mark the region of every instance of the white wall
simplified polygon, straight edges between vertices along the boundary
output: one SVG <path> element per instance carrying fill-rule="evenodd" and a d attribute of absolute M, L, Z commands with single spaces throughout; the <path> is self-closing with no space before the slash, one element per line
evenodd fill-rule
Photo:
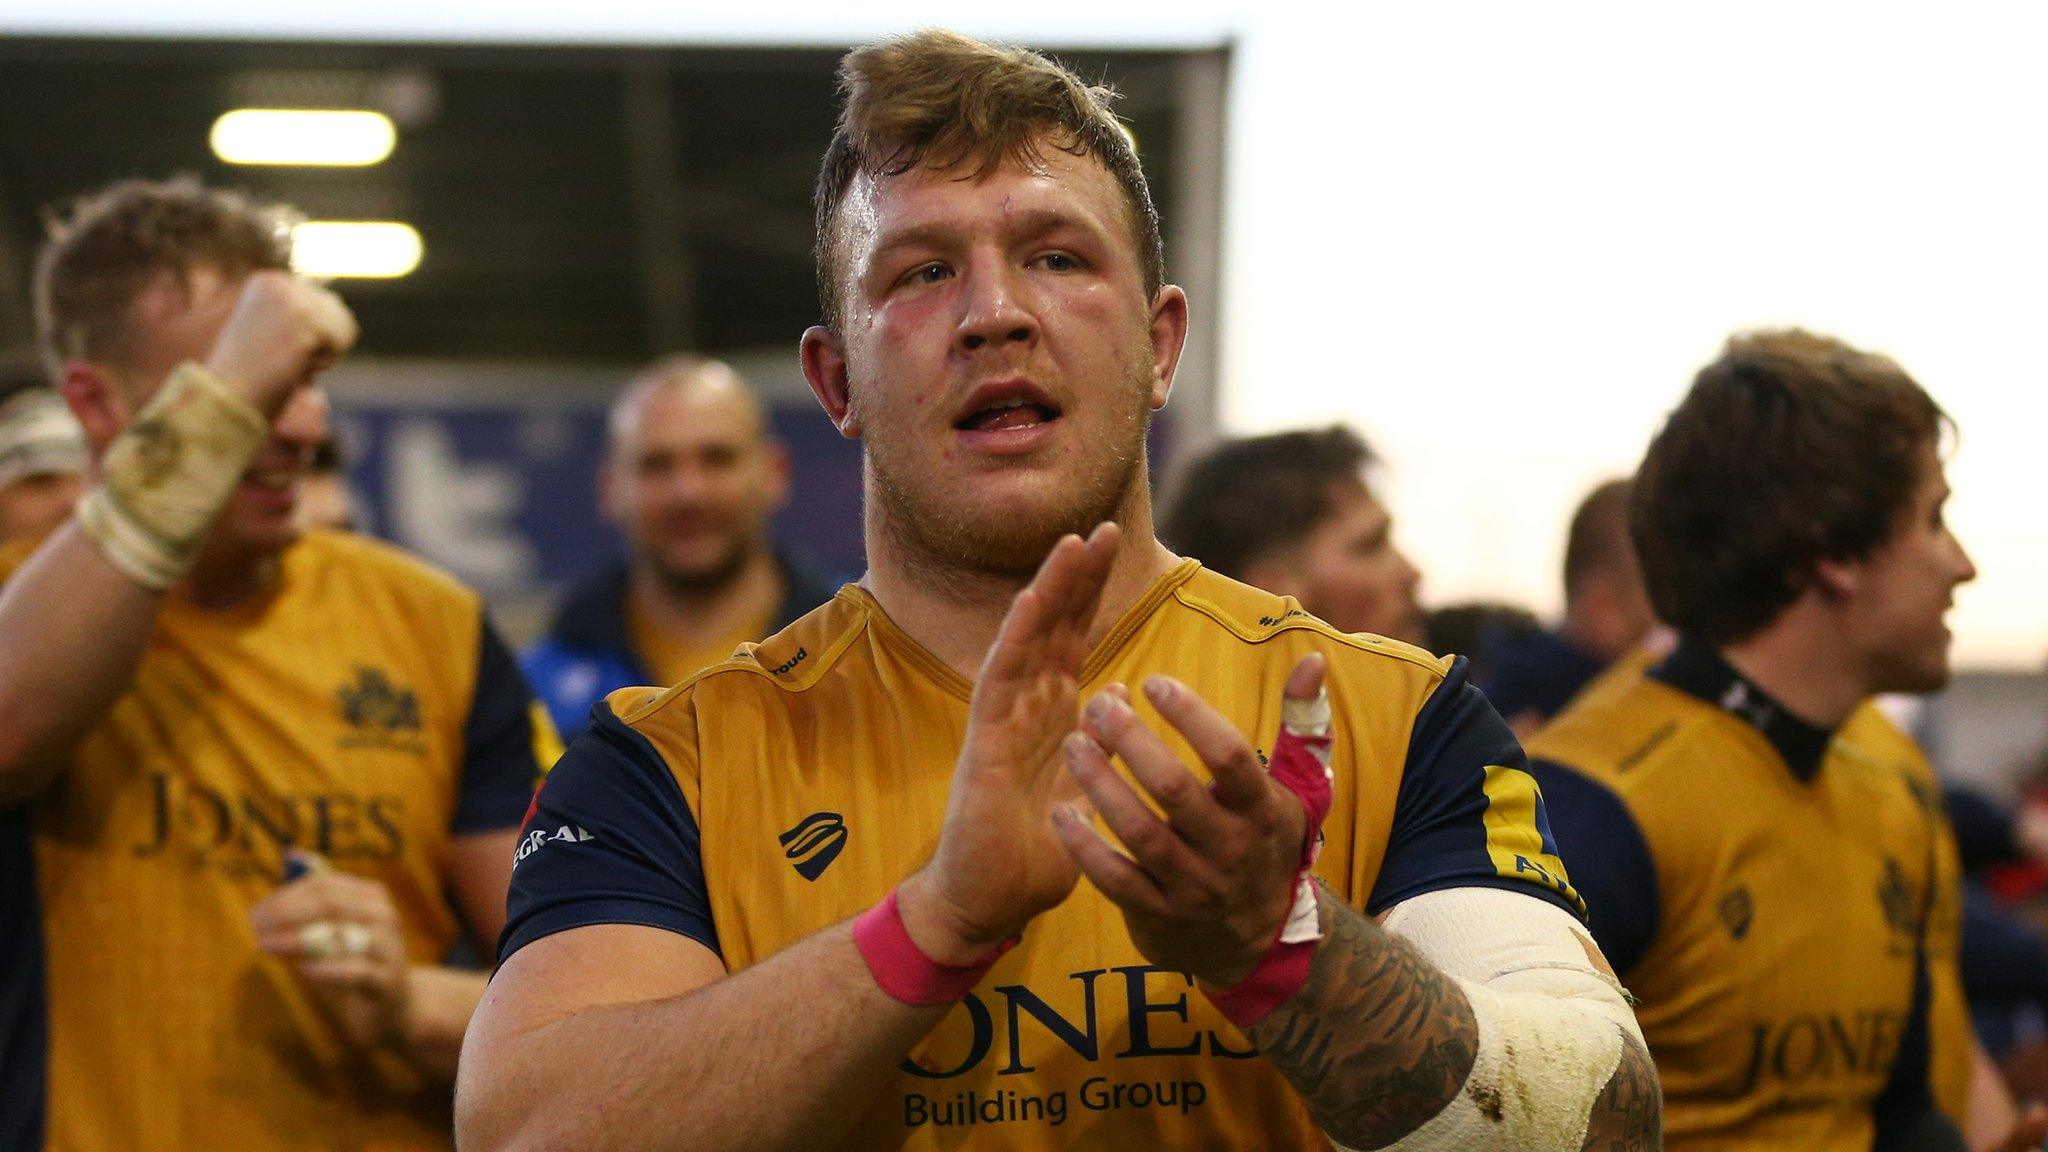
<path fill-rule="evenodd" d="M 1224 360 L 1224 423 L 1243 432 L 1341 418 L 1361 426 L 1390 460 L 1401 538 L 1427 571 L 1434 600 L 1486 595 L 1553 608 L 1565 517 L 1595 479 L 1632 469 L 1650 432 L 1729 329 L 1797 323 L 1895 354 L 1960 421 L 1951 518 L 1984 575 L 1957 599 L 1958 658 L 1967 665 L 2037 667 L 2048 646 L 2048 486 L 2041 481 L 2048 402 L 2040 335 L 2048 315 L 2048 68 L 2048 13 L 2038 7 L 1959 5 L 1893 10 L 1864 5 L 1746 3 L 1672 9 L 1613 5 L 1373 5 L 1337 20 L 1262 23 L 1241 51 L 1226 282 L 1234 304 Z"/>

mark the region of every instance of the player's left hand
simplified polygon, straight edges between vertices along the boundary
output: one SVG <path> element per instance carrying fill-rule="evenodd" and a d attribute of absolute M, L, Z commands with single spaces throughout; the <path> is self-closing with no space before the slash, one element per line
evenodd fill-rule
<path fill-rule="evenodd" d="M 1081 811 L 1069 806 L 1056 813 L 1057 832 L 1085 875 L 1122 911 L 1132 938 L 1146 959 L 1218 987 L 1232 987 L 1250 973 L 1277 937 L 1291 906 L 1301 859 L 1306 816 L 1301 801 L 1269 774 L 1253 748 L 1225 717 L 1178 680 L 1158 675 L 1144 682 L 1145 695 L 1206 765 L 1214 781 L 1206 787 L 1139 718 L 1122 686 L 1113 686 L 1088 701 L 1081 730 L 1067 739 L 1067 766 L 1130 855 L 1109 846 Z M 1323 657 L 1311 654 L 1295 666 L 1285 689 L 1290 698 L 1309 701 L 1322 689 Z M 1166 815 L 1161 820 L 1111 764 L 1114 753 Z"/>
<path fill-rule="evenodd" d="M 317 857 L 304 857 L 316 864 L 306 874 L 285 884 L 251 908 L 250 917 L 260 948 L 292 963 L 303 983 L 334 1017 L 349 1043 L 359 1051 L 401 1043 L 406 1033 L 408 1009 L 408 963 L 395 907 L 383 884 L 326 867 Z"/>

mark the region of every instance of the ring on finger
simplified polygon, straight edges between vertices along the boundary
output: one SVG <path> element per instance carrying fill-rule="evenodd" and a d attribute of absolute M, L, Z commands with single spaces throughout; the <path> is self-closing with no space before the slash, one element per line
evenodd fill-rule
<path fill-rule="evenodd" d="M 313 921 L 300 927 L 298 934 L 300 949 L 307 956 L 314 959 L 327 959 L 338 955 L 342 950 L 341 928 L 334 921 Z"/>
<path fill-rule="evenodd" d="M 364 924 L 353 922 L 343 922 L 339 927 L 338 938 L 339 950 L 342 955 L 350 957 L 359 957 L 368 955 L 373 938 L 371 930 Z"/>

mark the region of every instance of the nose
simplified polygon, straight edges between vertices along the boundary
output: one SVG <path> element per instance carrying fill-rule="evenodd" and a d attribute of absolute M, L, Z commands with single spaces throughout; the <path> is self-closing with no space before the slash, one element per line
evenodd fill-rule
<path fill-rule="evenodd" d="M 1956 582 L 1959 584 L 1973 581 L 1978 574 L 1973 562 L 1959 540 L 1950 532 L 1950 539 L 1954 547 L 1957 563 Z"/>
<path fill-rule="evenodd" d="M 288 401 L 274 423 L 272 433 L 274 438 L 292 446 L 309 448 L 328 438 L 330 427 L 329 414 L 331 405 L 323 389 L 316 385 L 308 385 L 297 390 Z"/>
<path fill-rule="evenodd" d="M 991 346 L 1027 346 L 1035 342 L 1039 333 L 1038 320 L 1020 277 L 1013 276 L 1004 261 L 991 260 L 965 272 L 962 296 L 962 308 L 958 329 L 958 347 L 965 352 L 977 352 Z"/>

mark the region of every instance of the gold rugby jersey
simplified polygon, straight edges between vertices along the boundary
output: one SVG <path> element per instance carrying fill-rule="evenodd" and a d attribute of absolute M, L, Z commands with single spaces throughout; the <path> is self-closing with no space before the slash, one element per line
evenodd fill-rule
<path fill-rule="evenodd" d="M 637 923 L 678 932 L 705 943 L 737 972 L 871 906 L 931 857 L 967 721 L 971 684 L 903 633 L 864 590 L 852 586 L 787 629 L 673 689 L 617 692 L 542 787 L 520 848 L 502 956 L 548 934 L 596 923 Z M 1165 672 L 1181 678 L 1263 749 L 1279 729 L 1283 682 L 1301 655 L 1325 652 L 1335 721 L 1335 796 L 1316 873 L 1352 905 L 1373 914 L 1423 892 L 1458 886 L 1508 887 L 1584 914 L 1548 836 L 1538 792 L 1514 740 L 1457 663 L 1381 638 L 1340 634 L 1286 601 L 1181 562 L 1120 619 L 1084 666 L 1082 692 Z M 1319 1149 L 1329 1147 L 1291 1087 L 1181 974 L 1149 965 L 1131 942 L 1117 910 L 1084 880 L 1065 903 L 1037 919 L 973 992 L 907 1058 L 845 1146 L 864 1149 Z M 1193 768 L 1200 763 L 1138 694 L 1134 704 Z"/>
<path fill-rule="evenodd" d="M 1801 723 L 1704 645 L 1687 640 L 1663 662 L 1629 661 L 1597 681 L 1528 747 L 1559 842 L 1590 907 L 1593 934 L 1640 1003 L 1636 1011 L 1663 1081 L 1665 1145 L 1674 1152 L 1769 1149 L 1868 1152 L 1946 1118 L 1961 1125 L 1969 1082 L 1971 1031 L 1959 981 L 1960 864 L 1930 767 L 1921 752 L 1875 708 L 1866 704 L 1832 734 Z"/>
<path fill-rule="evenodd" d="M 55 1152 L 224 1148 L 261 1150 L 446 1148 L 450 1143 L 447 1092 L 430 1088 L 396 1056 L 354 1057 L 286 963 L 257 950 L 248 910 L 281 884 L 286 850 L 317 851 L 340 869 L 380 881 L 391 893 L 413 963 L 438 962 L 456 938 L 458 923 L 443 877 L 451 837 L 517 827 L 555 737 L 473 592 L 393 548 L 352 535 L 313 531 L 282 553 L 279 582 L 258 600 L 216 612 L 170 597 L 136 676 L 51 789 L 17 814 L 33 838 L 33 872 L 0 879 L 25 906 L 39 902 L 47 973 L 35 988 L 37 957 L 0 955 L 11 997 L 42 1001 L 8 1019 L 0 1056 L 9 1066 L 0 1112 L 33 1117 L 47 1092 L 47 1146 Z M 27 555 L 22 548 L 0 563 L 2 576 Z M 36 1015 L 47 1008 L 47 1059 Z"/>

